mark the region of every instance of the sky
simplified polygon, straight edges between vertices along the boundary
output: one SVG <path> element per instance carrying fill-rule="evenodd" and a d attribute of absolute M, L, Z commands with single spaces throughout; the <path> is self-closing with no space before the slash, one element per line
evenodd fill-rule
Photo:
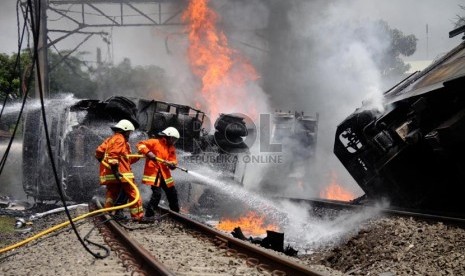
<path fill-rule="evenodd" d="M 403 0 L 387 1 L 377 0 L 373 1 L 365 0 L 351 1 L 360 8 L 356 12 L 374 18 L 381 18 L 388 22 L 391 27 L 399 29 L 405 34 L 413 34 L 418 38 L 417 51 L 413 56 L 407 59 L 414 60 L 431 59 L 451 49 L 461 41 L 460 36 L 450 39 L 448 34 L 454 27 L 454 21 L 458 15 L 465 15 L 465 11 L 459 9 L 459 5 L 465 5 L 465 1 L 461 0 L 446 0 L 442 1 L 428 0 Z M 428 40 L 426 34 L 426 25 L 428 25 Z M 427 39 L 428 41 L 428 56 L 427 53 Z"/>
<path fill-rule="evenodd" d="M 449 50 L 460 41 L 459 37 L 448 39 L 448 32 L 453 29 L 453 22 L 458 14 L 465 14 L 457 6 L 465 4 L 464 0 L 378 0 L 353 0 L 351 1 L 335 1 L 340 3 L 347 2 L 347 13 L 353 13 L 361 19 L 369 18 L 376 19 L 382 19 L 388 22 L 391 27 L 397 28 L 406 34 L 413 34 L 418 38 L 417 53 L 407 59 L 414 60 L 430 59 Z M 163 59 L 157 61 L 155 57 L 148 54 L 140 55 L 146 51 L 136 51 L 139 53 L 132 53 L 131 49 L 136 45 L 148 49 L 149 45 L 145 47 L 140 42 L 140 37 L 145 35 L 158 37 L 149 28 L 140 28 L 140 30 L 114 30 L 115 34 L 114 38 L 115 42 L 113 49 L 116 62 L 126 57 L 130 57 L 135 64 L 150 64 L 157 63 L 161 64 L 166 61 L 163 57 L 164 41 L 158 41 L 158 57 Z M 2 0 L 0 4 L 0 52 L 5 53 L 16 52 L 18 37 L 17 33 L 15 0 Z M 68 42 L 61 45 L 63 50 L 69 47 L 74 48 L 75 42 Z M 97 40 L 92 42 L 105 49 L 106 45 Z M 92 46 L 84 45 L 83 47 L 95 52 Z M 172 28 L 166 32 L 181 32 Z M 428 40 L 426 34 L 426 24 L 429 31 Z M 220 2 L 225 0 L 215 0 Z M 124 39 L 124 43 L 119 42 Z M 128 41 L 133 41 L 132 45 Z"/>
<path fill-rule="evenodd" d="M 262 82 L 247 88 L 250 96 L 246 101 L 269 102 L 269 110 L 277 109 L 303 111 L 310 114 L 318 113 L 320 117 L 318 140 L 318 162 L 313 168 L 309 183 L 327 184 L 331 171 L 336 171 L 340 180 L 358 194 L 357 186 L 332 152 L 335 130 L 338 124 L 358 107 L 368 98 L 373 105 L 380 106 L 380 97 L 386 88 L 380 75 L 375 68 L 371 55 L 386 47 L 386 39 L 374 30 L 370 40 L 364 44 L 353 40 L 354 22 L 383 19 L 392 28 L 398 29 L 406 35 L 414 34 L 418 39 L 416 53 L 405 60 L 429 60 L 439 57 L 461 42 L 461 36 L 449 39 L 448 34 L 454 27 L 453 21 L 459 15 L 465 15 L 458 5 L 465 5 L 465 0 L 364 0 L 338 1 L 315 0 L 311 1 L 247 0 L 210 0 L 221 16 L 221 25 L 225 27 L 230 43 L 256 66 L 258 72 L 263 74 Z M 128 56 L 135 65 L 158 65 L 173 79 L 172 98 L 184 103 L 199 95 L 192 89 L 196 86 L 186 59 L 186 33 L 182 27 L 169 27 L 149 28 L 145 27 L 105 30 L 112 33 L 112 44 L 108 47 L 99 36 L 95 36 L 79 49 L 89 51 L 88 60 L 95 61 L 97 46 L 102 49 L 104 59 L 109 60 L 111 55 L 116 64 Z M 15 0 L 0 1 L 0 52 L 7 53 L 15 52 L 17 47 L 17 34 Z M 57 44 L 59 50 L 73 49 L 84 37 L 75 36 Z M 50 25 L 56 25 L 60 16 L 49 14 Z M 265 34 L 273 43 L 266 44 L 261 37 Z M 269 26 L 268 31 L 261 33 L 255 30 L 262 30 Z M 288 170 L 284 175 L 297 173 Z M 274 11 L 269 2 L 278 7 Z M 257 174 L 265 175 L 263 171 L 257 170 Z M 243 106 L 236 106 L 241 113 Z M 428 24 L 428 38 L 425 32 Z M 308 44 L 319 46 L 309 48 Z M 256 174 L 250 179 L 258 179 Z"/>

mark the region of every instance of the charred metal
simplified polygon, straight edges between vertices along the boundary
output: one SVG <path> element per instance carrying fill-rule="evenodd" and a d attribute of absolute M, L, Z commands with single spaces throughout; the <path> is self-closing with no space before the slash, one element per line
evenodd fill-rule
<path fill-rule="evenodd" d="M 451 51 L 422 71 L 412 75 L 384 93 L 385 106 L 383 111 L 360 108 L 339 124 L 335 136 L 334 152 L 339 159 L 365 193 L 365 198 L 373 201 L 385 199 L 394 207 L 409 208 L 432 212 L 444 212 L 465 217 L 465 205 L 463 198 L 465 191 L 465 158 L 465 95 L 462 90 L 465 85 L 465 41 Z"/>
<path fill-rule="evenodd" d="M 177 128 L 182 135 L 177 143 L 177 148 L 188 154 L 187 159 L 196 161 L 203 160 L 208 153 L 214 153 L 223 160 L 227 157 L 234 161 L 238 161 L 237 154 L 248 151 L 248 147 L 242 140 L 242 136 L 247 136 L 245 124 L 240 117 L 222 114 L 215 123 L 215 134 L 206 134 L 203 126 L 205 114 L 201 111 L 188 106 L 160 101 L 121 97 L 115 96 L 104 101 L 94 100 L 81 100 L 72 104 L 66 104 L 59 100 L 50 100 L 50 104 L 56 106 L 55 111 L 48 114 L 50 139 L 57 164 L 57 170 L 60 174 L 63 191 L 68 198 L 77 201 L 87 201 L 99 191 L 95 179 L 98 174 L 95 159 L 91 154 L 103 139 L 112 133 L 108 126 L 121 119 L 128 119 L 133 123 L 137 130 L 134 134 L 134 139 L 144 138 L 155 135 L 170 125 Z M 40 201 L 47 200 L 55 200 L 59 198 L 53 178 L 53 171 L 43 169 L 48 167 L 48 158 L 45 154 L 45 143 L 42 138 L 43 128 L 39 114 L 40 110 L 32 110 L 26 114 L 23 146 L 24 190 L 28 196 Z M 219 162 L 213 164 L 234 177 L 236 162 Z"/>

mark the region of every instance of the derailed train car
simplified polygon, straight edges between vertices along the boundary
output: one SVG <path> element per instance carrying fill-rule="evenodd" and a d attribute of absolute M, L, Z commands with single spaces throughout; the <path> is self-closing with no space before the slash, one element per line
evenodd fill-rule
<path fill-rule="evenodd" d="M 385 107 L 383 112 L 359 108 L 338 126 L 335 137 L 334 152 L 345 167 L 365 193 L 364 199 L 371 200 L 387 199 L 393 207 L 420 210 L 427 212 L 465 216 L 465 202 L 462 198 L 465 194 L 465 41 L 422 71 L 414 74 L 384 93 Z"/>
<path fill-rule="evenodd" d="M 109 127 L 121 119 L 127 119 L 134 123 L 136 130 L 130 139 L 130 143 L 134 145 L 137 140 L 146 139 L 169 126 L 177 127 L 181 136 L 176 146 L 182 153 L 179 157 L 194 160 L 203 160 L 191 157 L 206 154 L 235 154 L 247 151 L 248 147 L 242 142 L 242 136 L 247 136 L 247 129 L 241 117 L 222 114 L 215 123 L 215 134 L 209 134 L 208 127 L 204 125 L 205 113 L 189 106 L 159 101 L 134 98 L 118 97 L 113 97 L 104 101 L 94 100 L 80 100 L 73 102 L 55 99 L 48 100 L 48 106 L 53 106 L 47 114 L 47 118 L 50 141 L 60 183 L 67 199 L 78 201 L 86 201 L 99 191 L 98 176 L 98 165 L 94 155 L 96 147 L 107 137 L 113 133 Z M 59 199 L 54 173 L 51 168 L 40 110 L 29 110 L 24 119 L 23 144 L 23 187 L 26 194 L 39 201 Z M 239 179 L 235 174 L 236 166 L 221 169 L 233 178 Z M 135 166 L 142 166 L 140 160 Z"/>
<path fill-rule="evenodd" d="M 287 113 L 279 111 L 276 111 L 273 117 L 272 141 L 286 145 L 293 144 L 298 149 L 294 149 L 299 152 L 300 160 L 299 161 L 311 159 L 315 156 L 316 144 L 317 144 L 318 124 L 319 114 L 311 115 L 304 115 L 304 112 L 297 112 L 291 113 L 290 111 Z M 290 151 L 292 155 L 298 153 Z"/>

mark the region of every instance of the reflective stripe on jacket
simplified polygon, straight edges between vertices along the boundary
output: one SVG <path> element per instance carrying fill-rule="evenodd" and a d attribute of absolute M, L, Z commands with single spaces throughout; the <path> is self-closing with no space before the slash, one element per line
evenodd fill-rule
<path fill-rule="evenodd" d="M 119 133 L 115 133 L 114 135 L 106 139 L 102 144 L 97 147 L 95 156 L 99 159 L 101 158 L 110 165 L 118 165 L 118 169 L 120 173 L 130 179 L 134 179 L 134 176 L 131 170 L 131 164 L 139 160 L 139 158 L 128 158 L 127 155 L 131 153 L 130 147 L 123 134 Z M 114 175 L 110 168 L 105 167 L 101 162 L 100 167 L 100 184 L 104 185 L 119 182 Z M 124 178 L 120 178 L 121 182 L 127 182 Z"/>
<path fill-rule="evenodd" d="M 174 145 L 168 145 L 167 141 L 164 137 L 159 139 L 150 139 L 141 141 L 136 145 L 138 152 L 145 155 L 149 152 L 155 153 L 155 156 L 172 163 L 177 164 L 177 159 Z M 147 158 L 145 164 L 143 176 L 142 181 L 145 184 L 159 186 L 160 184 L 160 180 L 157 176 L 159 170 L 168 188 L 174 186 L 174 180 L 171 174 L 169 167 L 161 162 L 151 160 Z"/>

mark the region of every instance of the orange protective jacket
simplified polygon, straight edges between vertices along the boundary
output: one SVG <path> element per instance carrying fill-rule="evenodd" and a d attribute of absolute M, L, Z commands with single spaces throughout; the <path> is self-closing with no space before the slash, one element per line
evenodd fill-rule
<path fill-rule="evenodd" d="M 153 153 L 158 157 L 169 162 L 173 163 L 177 166 L 177 161 L 175 149 L 174 145 L 168 145 L 167 141 L 164 137 L 159 139 L 150 139 L 141 141 L 136 145 L 138 152 L 145 155 L 149 152 Z M 174 179 L 172 178 L 171 171 L 167 165 L 161 162 L 151 160 L 147 158 L 145 163 L 144 172 L 142 180 L 143 183 L 152 186 L 154 185 L 158 187 L 160 184 L 160 182 L 159 171 L 165 182 L 168 188 L 174 186 Z"/>
<path fill-rule="evenodd" d="M 102 144 L 97 147 L 95 155 L 96 159 L 102 159 L 111 166 L 114 165 L 118 165 L 118 169 L 121 174 L 132 180 L 134 179 L 134 175 L 131 170 L 131 164 L 139 160 L 139 158 L 131 158 L 127 156 L 132 153 L 131 152 L 130 146 L 123 134 L 119 133 L 115 133 L 114 135 L 106 139 Z M 119 183 L 119 182 L 114 175 L 111 169 L 100 163 L 100 184 L 103 185 L 115 183 Z M 120 178 L 120 182 L 127 182 L 124 178 Z"/>

